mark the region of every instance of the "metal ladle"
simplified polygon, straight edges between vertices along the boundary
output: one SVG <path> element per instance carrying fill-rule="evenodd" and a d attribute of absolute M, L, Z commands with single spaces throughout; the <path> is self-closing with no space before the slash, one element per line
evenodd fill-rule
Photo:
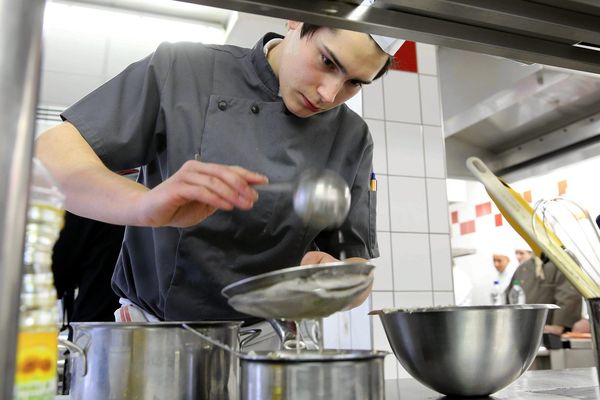
<path fill-rule="evenodd" d="M 308 169 L 301 173 L 297 180 L 292 182 L 274 183 L 254 186 L 257 190 L 281 191 L 291 191 L 293 195 L 293 203 L 295 212 L 302 220 L 304 224 L 318 229 L 333 228 L 339 227 L 345 220 L 350 208 L 351 198 L 349 187 L 343 178 L 333 171 L 329 170 Z"/>

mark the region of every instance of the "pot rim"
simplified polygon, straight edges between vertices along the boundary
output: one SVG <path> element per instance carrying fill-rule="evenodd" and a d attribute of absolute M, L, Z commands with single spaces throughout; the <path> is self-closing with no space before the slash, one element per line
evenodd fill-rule
<path fill-rule="evenodd" d="M 149 322 L 71 322 L 70 325 L 74 327 L 89 328 L 97 327 L 132 328 L 148 327 L 155 328 L 172 328 L 176 327 L 184 329 L 183 324 L 186 324 L 193 327 L 241 327 L 244 321 L 159 321 L 153 322 L 147 321 Z"/>
<path fill-rule="evenodd" d="M 239 357 L 242 361 L 249 362 L 272 363 L 295 363 L 326 362 L 355 361 L 383 358 L 391 352 L 375 350 L 340 350 L 326 349 L 324 354 L 317 351 L 302 351 L 299 355 L 294 351 L 262 351 L 240 354 Z M 327 352 L 336 352 L 332 354 Z"/>

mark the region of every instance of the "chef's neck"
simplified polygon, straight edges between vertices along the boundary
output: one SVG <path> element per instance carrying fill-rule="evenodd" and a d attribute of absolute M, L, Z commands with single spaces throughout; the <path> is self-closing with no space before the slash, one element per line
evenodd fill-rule
<path fill-rule="evenodd" d="M 282 38 L 277 38 L 269 41 L 265 46 L 265 55 L 269 64 L 275 75 L 275 76 L 279 77 L 278 70 L 279 72 L 279 64 L 281 50 L 283 46 L 281 46 Z"/>

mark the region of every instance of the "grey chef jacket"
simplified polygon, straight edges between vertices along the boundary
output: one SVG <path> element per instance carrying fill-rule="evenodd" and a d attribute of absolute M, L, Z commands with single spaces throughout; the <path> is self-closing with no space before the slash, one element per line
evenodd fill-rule
<path fill-rule="evenodd" d="M 158 228 L 128 226 L 113 278 L 113 288 L 119 296 L 124 297 L 163 320 L 192 320 L 243 319 L 247 317 L 232 309 L 220 292 L 224 286 L 247 277 L 299 264 L 306 251 L 319 249 L 338 257 L 342 249 L 348 257 L 378 257 L 375 222 L 376 193 L 369 190 L 373 145 L 367 126 L 361 118 L 344 105 L 302 120 L 287 111 L 280 97 L 278 80 L 268 63 L 263 50 L 264 43 L 278 35 L 268 34 L 252 49 L 194 43 L 162 43 L 151 56 L 129 66 L 125 70 L 65 111 L 61 117 L 75 125 L 109 169 L 118 170 L 142 166 L 138 180 L 151 189 L 168 178 L 198 152 L 202 161 L 240 166 L 267 175 L 271 182 L 290 181 L 308 167 L 325 168 L 337 171 L 350 186 L 352 199 L 349 215 L 342 227 L 343 245 L 339 241 L 337 231 L 318 231 L 305 226 L 293 211 L 291 195 L 259 190 L 259 198 L 252 210 L 219 211 L 197 225 L 189 228 L 162 227 Z"/>
<path fill-rule="evenodd" d="M 525 299 L 528 304 L 557 304 L 561 309 L 549 310 L 546 324 L 553 325 L 560 325 L 566 327 L 571 328 L 575 322 L 581 318 L 582 306 L 582 297 L 559 269 L 550 261 L 546 261 L 542 266 L 544 273 L 545 279 L 536 277 L 534 256 L 520 264 L 515 272 L 511 282 L 517 279 L 521 281 L 521 285 L 525 293 Z M 507 294 L 512 286 L 508 287 Z"/>

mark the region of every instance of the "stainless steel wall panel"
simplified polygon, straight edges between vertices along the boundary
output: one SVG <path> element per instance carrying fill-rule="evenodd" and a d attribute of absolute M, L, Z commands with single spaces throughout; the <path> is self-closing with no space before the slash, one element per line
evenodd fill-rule
<path fill-rule="evenodd" d="M 41 36 L 44 5 L 44 0 L 0 0 L 0 200 L 0 350 L 0 398 L 4 400 L 12 399 L 16 345 L 18 326 L 18 310 L 22 271 L 23 242 L 34 129 L 34 113 L 37 101 L 41 55 Z"/>

